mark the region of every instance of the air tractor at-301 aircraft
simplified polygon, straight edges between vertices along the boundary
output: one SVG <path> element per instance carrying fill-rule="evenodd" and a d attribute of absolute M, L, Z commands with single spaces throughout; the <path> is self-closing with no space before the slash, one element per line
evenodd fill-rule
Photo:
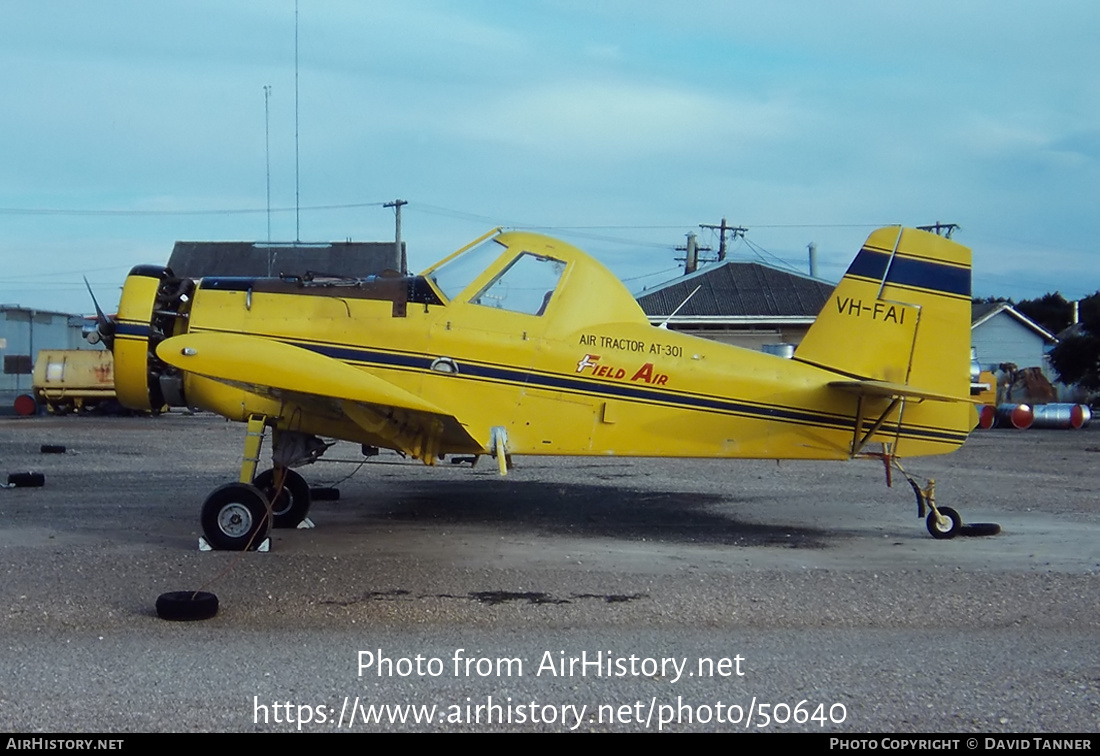
<path fill-rule="evenodd" d="M 127 276 L 116 319 L 99 313 L 98 333 L 114 351 L 117 398 L 129 408 L 149 410 L 168 405 L 201 408 L 247 425 L 239 480 L 214 489 L 200 509 L 204 536 L 215 549 L 254 549 L 271 527 L 296 527 L 310 508 L 310 486 L 293 468 L 317 459 L 334 438 L 397 451 L 431 465 L 448 455 L 490 455 L 505 475 L 514 455 L 618 456 L 842 460 L 870 456 L 903 473 L 917 494 L 919 512 L 934 538 L 952 538 L 963 524 L 956 510 L 936 505 L 932 483 L 923 488 L 901 468 L 900 458 L 948 453 L 961 445 L 977 422 L 969 394 L 971 251 L 945 238 L 911 228 L 888 227 L 872 232 L 791 359 L 753 351 L 654 327 L 625 286 L 601 264 L 570 244 L 534 233 L 494 230 L 418 275 L 351 279 L 302 276 L 271 278 L 180 278 L 164 267 L 138 266 Z M 272 430 L 272 468 L 256 473 L 266 429 Z"/>

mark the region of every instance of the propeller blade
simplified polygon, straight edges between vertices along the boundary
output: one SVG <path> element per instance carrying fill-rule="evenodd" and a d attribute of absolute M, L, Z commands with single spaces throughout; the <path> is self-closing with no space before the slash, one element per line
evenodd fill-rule
<path fill-rule="evenodd" d="M 109 350 L 113 345 L 113 338 L 115 333 L 116 325 L 111 319 L 101 308 L 97 300 L 86 276 L 83 278 L 92 300 L 95 308 L 97 317 L 95 334 L 99 337 L 95 341 L 102 340 Z M 89 339 L 92 343 L 96 342 Z"/>

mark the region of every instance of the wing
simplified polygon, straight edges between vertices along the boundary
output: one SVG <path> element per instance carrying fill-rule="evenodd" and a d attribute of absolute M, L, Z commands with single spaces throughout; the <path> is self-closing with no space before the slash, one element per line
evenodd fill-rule
<path fill-rule="evenodd" d="M 157 346 L 157 357 L 174 367 L 260 395 L 297 404 L 305 411 L 327 416 L 336 411 L 370 434 L 386 440 L 389 447 L 401 450 L 430 464 L 441 450 L 484 454 L 484 448 L 471 436 L 456 417 L 422 398 L 373 374 L 301 347 L 261 337 L 224 333 L 191 333 L 168 338 Z"/>

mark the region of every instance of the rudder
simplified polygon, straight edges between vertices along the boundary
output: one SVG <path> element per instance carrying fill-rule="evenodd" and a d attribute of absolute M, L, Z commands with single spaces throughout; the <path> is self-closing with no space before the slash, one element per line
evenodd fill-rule
<path fill-rule="evenodd" d="M 910 228 L 889 227 L 876 230 L 870 235 L 795 353 L 793 358 L 855 378 L 903 384 L 925 391 L 959 397 L 960 401 L 968 399 L 971 307 L 971 250 L 938 235 Z"/>

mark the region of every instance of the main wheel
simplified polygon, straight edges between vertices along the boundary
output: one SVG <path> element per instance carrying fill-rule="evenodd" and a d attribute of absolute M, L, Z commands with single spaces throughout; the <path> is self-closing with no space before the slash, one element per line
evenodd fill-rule
<path fill-rule="evenodd" d="M 214 490 L 207 498 L 202 507 L 201 522 L 206 539 L 213 548 L 224 550 L 257 549 L 270 532 L 271 522 L 268 512 L 268 503 L 264 494 L 254 486 L 237 482 L 224 485 Z"/>
<path fill-rule="evenodd" d="M 272 504 L 273 524 L 274 528 L 294 528 L 306 518 L 311 504 L 311 494 L 309 485 L 301 475 L 290 469 L 284 470 L 282 490 L 276 496 L 275 469 L 270 469 L 258 474 L 252 483 L 261 490 Z"/>
<path fill-rule="evenodd" d="M 957 511 L 949 507 L 938 507 L 939 514 L 946 520 L 941 523 L 934 510 L 929 513 L 926 520 L 927 529 L 932 536 L 937 539 L 950 539 L 955 537 L 962 526 L 962 519 Z"/>

